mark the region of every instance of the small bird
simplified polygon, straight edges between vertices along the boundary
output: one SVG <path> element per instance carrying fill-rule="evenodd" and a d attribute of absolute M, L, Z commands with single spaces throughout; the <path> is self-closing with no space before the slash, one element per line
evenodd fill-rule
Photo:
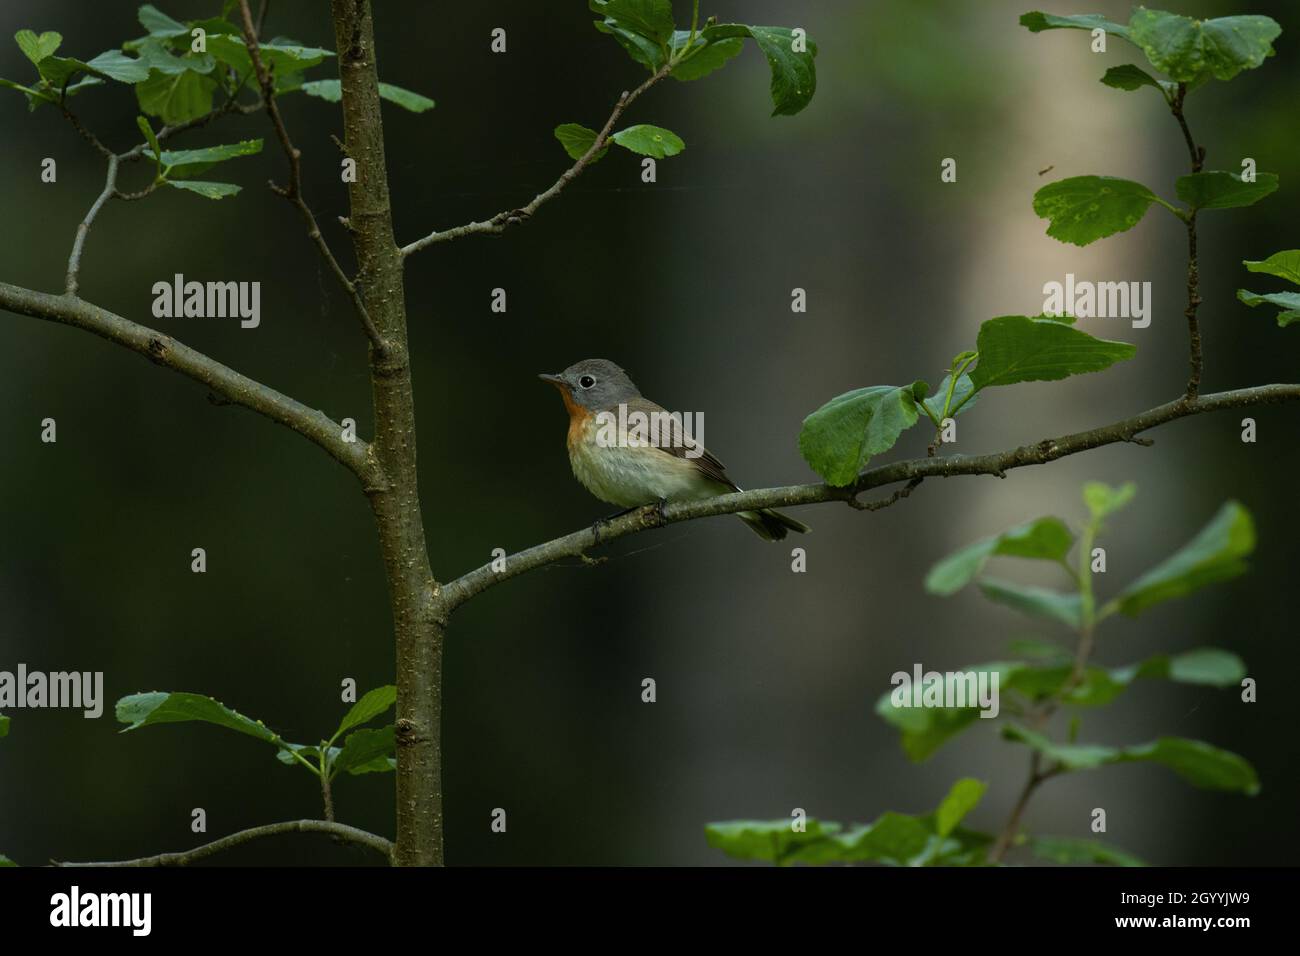
<path fill-rule="evenodd" d="M 630 510 L 644 505 L 707 499 L 741 490 L 726 476 L 724 464 L 684 433 L 681 416 L 671 416 L 660 406 L 644 398 L 624 370 L 606 359 L 590 359 L 578 362 L 558 374 L 540 374 L 539 378 L 558 387 L 570 417 L 567 444 L 571 467 L 576 478 L 598 499 Z M 769 542 L 784 539 L 790 530 L 801 533 L 811 530 L 806 525 L 773 509 L 736 513 L 757 534 Z M 662 423 L 672 422 L 652 443 L 635 429 L 637 414 Z M 625 427 L 630 418 L 634 427 Z"/>

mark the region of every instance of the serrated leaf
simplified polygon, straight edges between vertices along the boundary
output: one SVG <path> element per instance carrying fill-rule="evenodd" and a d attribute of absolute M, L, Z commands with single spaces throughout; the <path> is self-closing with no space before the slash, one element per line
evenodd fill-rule
<path fill-rule="evenodd" d="M 1076 865 L 1090 863 L 1128 867 L 1141 867 L 1146 865 L 1142 860 L 1120 849 L 1095 840 L 1048 836 L 1029 837 L 1028 846 L 1031 853 L 1038 858 L 1065 865 Z"/>
<path fill-rule="evenodd" d="M 1270 173 L 1258 173 L 1252 182 L 1243 181 L 1239 175 L 1222 171 L 1212 171 L 1184 175 L 1178 179 L 1176 185 L 1177 195 L 1194 209 L 1215 209 L 1241 207 L 1252 205 L 1278 189 L 1278 176 Z"/>
<path fill-rule="evenodd" d="M 570 157 L 575 160 L 581 159 L 590 149 L 594 144 L 598 134 L 593 130 L 576 123 L 568 123 L 556 127 L 554 131 L 555 136 Z M 590 162 L 597 162 L 608 152 L 609 146 L 605 145 L 600 151 L 593 156 Z"/>
<path fill-rule="evenodd" d="M 176 188 L 194 192 L 208 199 L 219 200 L 236 194 L 241 191 L 241 187 L 230 183 L 193 180 L 167 180 L 167 184 Z"/>
<path fill-rule="evenodd" d="M 145 4 L 138 8 L 138 20 L 141 26 L 152 36 L 168 39 L 183 36 L 188 36 L 190 31 L 188 27 L 167 15 L 151 4 Z"/>
<path fill-rule="evenodd" d="M 612 134 L 609 139 L 613 142 L 635 153 L 660 159 L 677 155 L 685 148 L 685 144 L 677 135 L 666 129 L 652 125 L 638 124 Z"/>
<path fill-rule="evenodd" d="M 712 823 L 705 826 L 707 844 L 736 859 L 759 860 L 781 865 L 791 862 L 789 858 L 798 850 L 820 844 L 829 844 L 829 838 L 842 829 L 840 825 L 810 818 L 805 821 L 802 832 L 794 830 L 792 819 L 769 821 L 743 820 Z M 830 846 L 837 853 L 838 847 Z"/>
<path fill-rule="evenodd" d="M 338 756 L 330 762 L 334 773 L 346 771 L 353 776 L 373 772 L 386 772 L 395 766 L 395 744 L 395 729 L 392 724 L 380 729 L 360 729 L 348 735 Z"/>
<path fill-rule="evenodd" d="M 1061 241 L 1083 247 L 1097 240 L 1132 228 L 1142 219 L 1149 206 L 1159 198 L 1142 184 L 1120 178 L 1089 175 L 1069 178 L 1050 183 L 1038 190 L 1033 199 L 1034 212 L 1041 218 L 1049 220 L 1048 235 Z"/>
<path fill-rule="evenodd" d="M 1300 286 L 1300 250 L 1288 250 L 1273 254 L 1268 259 L 1261 261 L 1244 260 L 1243 263 L 1250 272 L 1267 274 L 1285 279 Z"/>
<path fill-rule="evenodd" d="M 1123 508 L 1135 497 L 1137 490 L 1136 483 L 1129 481 L 1118 487 L 1113 487 L 1101 482 L 1087 482 L 1083 487 L 1083 500 L 1093 520 L 1098 521 Z"/>
<path fill-rule="evenodd" d="M 1166 736 L 1148 744 L 1126 747 L 1112 747 L 1092 745 L 1058 745 L 1040 733 L 1009 723 L 1002 730 L 1004 738 L 1026 744 L 1068 771 L 1093 769 L 1112 764 L 1132 762 L 1152 762 L 1167 767 L 1189 783 L 1203 789 L 1233 791 L 1253 795 L 1259 791 L 1259 782 L 1253 767 L 1244 758 L 1201 741 Z"/>
<path fill-rule="evenodd" d="M 986 598 L 1031 616 L 1057 621 L 1076 631 L 1081 626 L 1082 614 L 1081 597 L 1076 593 L 1067 593 L 1041 587 L 1025 585 L 993 578 L 984 578 L 976 583 Z"/>
<path fill-rule="evenodd" d="M 1281 32 L 1280 26 L 1268 16 L 1251 15 L 1202 20 L 1140 7 L 1134 11 L 1129 23 L 1129 39 L 1141 48 L 1151 64 L 1177 82 L 1194 82 L 1207 73 L 1225 82 L 1244 70 L 1257 67 L 1274 52 L 1271 43 Z"/>
<path fill-rule="evenodd" d="M 173 74 L 152 70 L 148 79 L 136 85 L 137 98 L 142 111 L 149 115 L 159 117 L 168 125 L 178 125 L 206 114 L 212 110 L 213 95 L 218 85 L 210 77 L 188 70 Z"/>
<path fill-rule="evenodd" d="M 1300 318 L 1300 293 L 1289 292 L 1258 294 L 1242 289 L 1237 292 L 1238 299 L 1249 306 L 1254 307 L 1264 303 L 1272 304 L 1284 310 L 1277 315 L 1277 322 L 1280 327 L 1285 327 Z"/>
<path fill-rule="evenodd" d="M 52 31 L 47 31 L 39 35 L 27 28 L 17 31 L 14 38 L 20 49 L 29 60 L 39 68 L 40 63 L 55 52 L 62 43 L 62 37 L 59 33 Z"/>
<path fill-rule="evenodd" d="M 1063 561 L 1073 544 L 1074 536 L 1062 520 L 1052 517 L 1045 517 L 1019 525 L 1000 534 L 983 539 L 955 552 L 934 565 L 926 577 L 925 587 L 928 592 L 947 597 L 962 589 L 983 567 L 991 556 L 999 555 L 1055 561 Z"/>
<path fill-rule="evenodd" d="M 263 142 L 260 138 L 231 144 L 187 150 L 163 151 L 161 155 L 161 163 L 164 168 L 164 175 L 176 180 L 188 179 L 206 171 L 218 163 L 240 157 L 260 153 L 263 147 Z M 151 148 L 144 153 L 150 160 L 156 157 Z M 152 139 L 151 147 L 156 148 L 156 139 Z"/>
<path fill-rule="evenodd" d="M 673 68 L 670 75 L 676 79 L 685 82 L 699 79 L 723 67 L 731 59 L 738 55 L 743 48 L 744 40 L 740 37 L 719 39 L 710 42 L 697 35 L 691 53 Z M 690 36 L 689 31 L 676 31 L 671 42 L 671 51 L 675 55 L 684 47 Z"/>
<path fill-rule="evenodd" d="M 728 39 L 750 37 L 756 42 L 768 61 L 771 74 L 770 93 L 774 108 L 773 115 L 795 115 L 809 104 L 816 91 L 815 58 L 818 46 L 810 39 L 805 39 L 806 51 L 794 52 L 795 37 L 792 28 L 733 24 L 720 24 L 705 28 L 701 33 L 706 42 L 711 43 Z"/>
<path fill-rule="evenodd" d="M 264 65 L 278 78 L 301 72 L 319 64 L 325 58 L 334 56 L 333 52 L 327 49 L 308 47 L 280 38 L 259 43 L 259 50 Z M 248 76 L 252 71 L 252 61 L 242 36 L 227 34 L 207 37 L 207 51 L 216 59 L 233 67 L 240 77 Z"/>
<path fill-rule="evenodd" d="M 1136 346 L 1126 343 L 1096 338 L 1060 320 L 1019 316 L 1003 316 L 983 322 L 977 338 L 979 360 L 970 377 L 976 389 L 1028 381 L 1050 381 L 1062 379 L 1071 375 L 1100 371 L 1135 354 Z"/>
<path fill-rule="evenodd" d="M 1118 610 L 1133 617 L 1150 607 L 1168 599 L 1184 596 L 1208 584 L 1227 580 L 1242 574 L 1247 568 L 1243 559 L 1255 549 L 1255 533 L 1253 520 L 1249 512 L 1237 501 L 1228 501 L 1191 542 L 1124 589 L 1113 602 Z"/>
<path fill-rule="evenodd" d="M 935 812 L 935 830 L 942 837 L 947 837 L 980 801 L 988 787 L 987 783 L 971 778 L 964 778 L 957 781 Z"/>
<path fill-rule="evenodd" d="M 395 685 L 385 685 L 370 690 L 354 703 L 342 720 L 335 735 L 336 737 L 355 727 L 368 722 L 393 707 L 397 698 L 397 690 Z"/>
<path fill-rule="evenodd" d="M 805 418 L 799 437 L 800 451 L 807 462 L 829 485 L 840 486 L 851 484 L 870 458 L 892 448 L 902 431 L 916 423 L 918 416 L 916 393 L 920 389 L 922 394 L 929 389 L 922 381 L 907 387 L 875 386 L 855 390 L 836 397 Z"/>
<path fill-rule="evenodd" d="M 1171 95 L 1173 84 L 1158 80 L 1137 66 L 1130 64 L 1120 66 L 1110 67 L 1099 81 L 1111 88 L 1127 91 L 1135 91 L 1145 86 L 1149 86 L 1160 92 L 1167 98 Z"/>
<path fill-rule="evenodd" d="M 122 698 L 115 705 L 116 720 L 129 725 L 121 732 L 132 731 L 153 724 L 198 721 L 218 725 L 278 746 L 285 746 L 280 737 L 259 721 L 248 718 L 210 697 L 189 693 L 152 692 L 132 695 Z"/>
<path fill-rule="evenodd" d="M 1070 28 L 1090 31 L 1099 28 L 1112 35 L 1128 38 L 1128 26 L 1107 20 L 1103 15 L 1093 14 L 1062 16 L 1034 11 L 1022 15 L 1019 20 L 1020 24 L 1032 32 L 1036 33 L 1052 29 Z"/>
<path fill-rule="evenodd" d="M 665 45 L 674 34 L 674 23 L 670 0 L 588 0 L 591 11 L 606 18 L 606 22 L 613 21 L 614 25 L 640 36 L 658 45 Z"/>
<path fill-rule="evenodd" d="M 976 390 L 969 375 L 964 373 L 957 379 L 951 399 L 950 414 L 958 415 L 968 410 L 975 405 L 978 399 Z M 925 398 L 923 404 L 933 417 L 942 420 L 945 411 L 944 407 L 952 377 L 950 372 L 943 379 L 932 396 Z"/>
<path fill-rule="evenodd" d="M 431 99 L 394 85 L 381 82 L 378 85 L 380 97 L 413 112 L 419 113 L 435 107 L 435 102 Z M 299 89 L 306 94 L 320 98 L 330 102 L 341 102 L 341 82 L 335 78 L 305 82 L 301 82 L 290 90 L 277 90 L 277 92 L 288 92 Z"/>

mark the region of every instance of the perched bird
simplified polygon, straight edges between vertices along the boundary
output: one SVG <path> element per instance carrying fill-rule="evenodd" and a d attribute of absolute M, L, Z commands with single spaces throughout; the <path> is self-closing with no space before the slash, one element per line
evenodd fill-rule
<path fill-rule="evenodd" d="M 567 442 L 570 463 L 576 478 L 598 499 L 630 510 L 648 504 L 702 500 L 741 490 L 726 475 L 724 465 L 685 433 L 681 416 L 674 416 L 642 395 L 623 369 L 605 359 L 588 359 L 575 364 L 559 374 L 543 374 L 538 377 L 558 387 L 570 417 Z M 753 531 L 768 542 L 784 539 L 789 531 L 808 532 L 808 526 L 773 509 L 736 513 Z M 636 424 L 643 419 L 660 423 L 659 434 L 638 432 Z"/>

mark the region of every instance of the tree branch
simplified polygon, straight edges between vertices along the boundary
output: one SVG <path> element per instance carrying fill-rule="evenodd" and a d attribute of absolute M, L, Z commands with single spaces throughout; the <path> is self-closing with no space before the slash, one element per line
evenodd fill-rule
<path fill-rule="evenodd" d="M 344 442 L 342 427 L 328 416 L 241 374 L 165 334 L 126 319 L 74 296 L 56 296 L 0 282 L 0 308 L 23 315 L 81 328 L 123 346 L 203 384 L 229 403 L 246 407 L 307 437 L 359 477 L 367 489 L 382 484 L 382 479 L 370 453 L 370 445 L 362 441 Z"/>
<path fill-rule="evenodd" d="M 255 27 L 248 0 L 239 0 L 245 42 L 262 91 L 262 100 L 289 162 L 290 178 L 288 187 L 279 187 L 272 183 L 271 188 L 292 202 L 299 211 L 308 228 L 308 236 L 316 245 L 322 257 L 352 300 L 353 305 L 364 330 L 376 352 L 382 355 L 387 353 L 388 345 L 376 328 L 362 299 L 358 285 L 349 278 L 338 262 L 322 233 L 314 215 L 303 198 L 301 184 L 301 152 L 293 145 L 279 110 L 275 96 L 274 79 L 262 59 L 258 39 L 259 27 Z"/>
<path fill-rule="evenodd" d="M 1046 463 L 1083 451 L 1122 442 L 1150 445 L 1149 441 L 1135 436 L 1152 428 L 1185 417 L 1228 408 L 1300 401 L 1300 384 L 1274 384 L 1217 393 L 1190 400 L 1184 397 L 1110 425 L 992 454 L 910 459 L 880 466 L 862 473 L 852 485 L 841 487 L 813 484 L 761 489 L 724 495 L 702 501 L 671 504 L 662 509 L 652 504 L 593 528 L 581 530 L 505 557 L 505 571 L 496 572 L 490 563 L 439 587 L 436 598 L 447 613 L 497 583 L 565 558 L 582 556 L 589 547 L 668 524 L 743 511 L 836 501 L 853 504 L 857 495 L 872 488 L 927 478 L 963 475 L 991 475 L 1003 478 L 1009 469 Z"/>
<path fill-rule="evenodd" d="M 499 213 L 485 221 L 478 221 L 441 231 L 436 231 L 401 248 L 402 257 L 411 255 L 433 244 L 471 235 L 501 234 L 509 226 L 528 219 L 546 202 L 558 196 L 564 188 L 584 171 L 606 147 L 614 125 L 620 117 L 640 95 L 668 75 L 675 63 L 668 62 L 631 92 L 622 92 L 608 119 L 596 137 L 591 147 L 547 189 L 537 195 L 526 206 Z"/>
<path fill-rule="evenodd" d="M 381 854 L 391 862 L 393 843 L 381 836 L 346 825 L 328 821 L 303 819 L 266 825 L 243 830 L 187 851 L 174 852 L 122 861 L 90 862 L 63 862 L 51 861 L 53 866 L 66 867 L 130 867 L 185 866 L 228 849 L 266 837 L 288 833 L 325 833 L 343 841 L 367 847 Z"/>

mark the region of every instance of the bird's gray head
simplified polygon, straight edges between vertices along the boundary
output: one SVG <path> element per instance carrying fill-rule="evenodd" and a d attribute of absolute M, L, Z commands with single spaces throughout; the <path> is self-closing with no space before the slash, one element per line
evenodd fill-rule
<path fill-rule="evenodd" d="M 623 369 L 608 360 L 600 359 L 589 359 L 578 362 L 557 375 L 543 374 L 538 377 L 557 386 L 569 401 L 588 410 L 597 411 L 606 410 L 640 396 L 638 389 Z"/>

